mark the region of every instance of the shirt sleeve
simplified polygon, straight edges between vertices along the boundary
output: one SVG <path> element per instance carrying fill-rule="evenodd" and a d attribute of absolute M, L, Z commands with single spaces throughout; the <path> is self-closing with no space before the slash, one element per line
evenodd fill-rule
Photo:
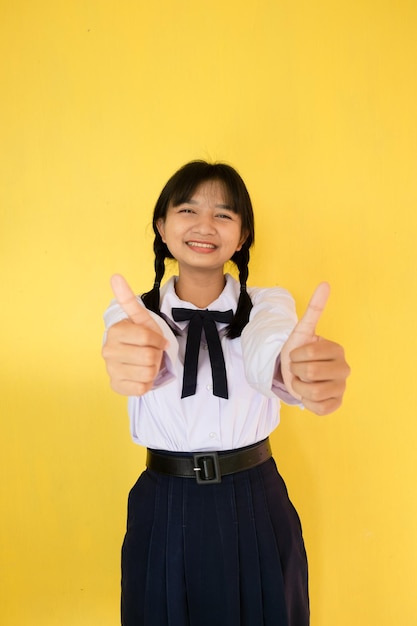
<path fill-rule="evenodd" d="M 253 304 L 249 322 L 242 332 L 241 341 L 246 376 L 249 384 L 254 388 L 267 397 L 278 397 L 286 403 L 301 405 L 299 401 L 291 396 L 286 389 L 284 384 L 277 376 L 279 361 L 278 361 L 282 347 L 288 338 L 297 322 L 294 299 L 287 291 L 281 288 L 272 288 L 270 289 L 256 289 L 248 290 Z"/>
<path fill-rule="evenodd" d="M 178 356 L 178 342 L 173 332 L 166 322 L 158 315 L 153 312 L 148 310 L 151 316 L 158 325 L 164 337 L 168 340 L 169 344 L 164 353 L 160 370 L 154 381 L 153 390 L 161 387 L 176 378 L 175 366 Z M 104 336 L 103 343 L 105 342 L 107 334 L 107 330 L 116 323 L 128 318 L 127 314 L 125 313 L 116 300 L 113 300 L 103 315 L 106 329 Z M 138 303 L 144 307 L 141 297 L 137 296 Z"/>

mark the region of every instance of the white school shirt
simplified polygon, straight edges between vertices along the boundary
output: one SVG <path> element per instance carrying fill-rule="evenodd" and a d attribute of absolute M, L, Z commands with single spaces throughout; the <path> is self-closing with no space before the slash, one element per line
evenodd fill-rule
<path fill-rule="evenodd" d="M 280 398 L 288 404 L 299 404 L 274 377 L 278 358 L 282 347 L 297 322 L 293 297 L 283 288 L 247 288 L 253 304 L 248 323 L 239 337 L 232 340 L 225 337 L 226 324 L 216 323 L 221 341 L 227 373 L 228 399 L 213 396 L 211 364 L 203 330 L 199 355 L 196 394 L 181 400 L 184 358 L 188 321 L 174 323 L 171 312 L 172 307 L 198 308 L 192 304 L 179 299 L 175 291 L 175 276 L 161 288 L 161 313 L 169 322 L 150 312 L 169 342 L 160 372 L 154 383 L 153 389 L 139 397 L 135 396 L 128 399 L 131 434 L 135 443 L 154 449 L 191 452 L 228 450 L 247 446 L 266 438 L 279 423 Z M 225 274 L 226 284 L 222 294 L 206 309 L 224 311 L 231 309 L 235 312 L 241 286 L 231 275 Z M 128 317 L 114 300 L 104 315 L 106 328 Z M 173 333 L 170 327 L 177 329 L 178 335 Z"/>

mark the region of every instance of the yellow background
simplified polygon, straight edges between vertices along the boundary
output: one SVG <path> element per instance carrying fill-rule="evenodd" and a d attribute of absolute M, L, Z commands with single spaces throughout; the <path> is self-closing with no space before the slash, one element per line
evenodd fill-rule
<path fill-rule="evenodd" d="M 0 339 L 1 431 L 0 622 L 8 626 L 114 626 L 119 620 L 119 552 L 124 530 L 127 492 L 144 464 L 143 451 L 130 442 L 124 398 L 111 393 L 100 354 L 102 314 L 110 299 L 109 275 L 122 271 L 138 292 L 149 288 L 152 278 L 151 211 L 166 178 L 192 158 L 224 159 L 238 168 L 251 191 L 257 217 L 257 240 L 252 257 L 250 284 L 283 285 L 293 292 L 301 314 L 317 282 L 326 278 L 334 289 L 318 331 L 344 344 L 352 372 L 343 409 L 323 419 L 287 406 L 272 440 L 278 462 L 301 517 L 310 561 L 312 626 L 416 626 L 417 503 L 416 322 L 417 83 L 416 0 L 317 0 L 214 0 L 210 3 L 182 0 L 41 0 L 0 2 L 0 213 L 1 304 Z"/>

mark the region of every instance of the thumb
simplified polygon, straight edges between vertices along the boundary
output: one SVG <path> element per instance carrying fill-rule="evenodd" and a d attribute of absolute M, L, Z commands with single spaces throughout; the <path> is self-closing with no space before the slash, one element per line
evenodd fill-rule
<path fill-rule="evenodd" d="M 149 313 L 147 309 L 139 304 L 135 295 L 124 277 L 118 274 L 116 274 L 111 277 L 111 286 L 116 300 L 123 310 L 128 316 L 130 320 L 136 324 L 144 325 L 154 330 L 161 332 Z"/>
<path fill-rule="evenodd" d="M 326 305 L 330 292 L 330 285 L 326 282 L 322 282 L 317 287 L 310 301 L 304 314 L 298 323 L 296 327 L 297 332 L 313 337 L 316 333 L 316 327 Z"/>

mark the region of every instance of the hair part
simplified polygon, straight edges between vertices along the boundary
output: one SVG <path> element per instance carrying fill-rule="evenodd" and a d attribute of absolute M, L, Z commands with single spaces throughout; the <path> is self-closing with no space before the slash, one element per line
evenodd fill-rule
<path fill-rule="evenodd" d="M 160 284 L 165 272 L 165 258 L 174 258 L 167 246 L 163 241 L 157 227 L 159 219 L 165 220 L 169 206 L 176 206 L 191 199 L 197 187 L 203 183 L 213 180 L 222 182 L 230 208 L 240 216 L 242 232 L 247 235 L 245 241 L 240 250 L 235 252 L 230 260 L 235 263 L 239 272 L 240 294 L 235 315 L 227 330 L 227 336 L 232 339 L 239 336 L 249 320 L 252 303 L 246 288 L 250 255 L 249 251 L 254 241 L 254 218 L 252 205 L 249 194 L 243 180 L 236 170 L 227 164 L 218 162 L 211 164 L 205 161 L 199 160 L 187 163 L 176 172 L 168 181 L 164 187 L 156 203 L 153 216 L 153 228 L 155 235 L 153 248 L 155 256 L 154 266 L 155 270 L 155 280 L 153 288 L 148 292 L 142 295 L 142 300 L 147 308 L 160 315 Z"/>

